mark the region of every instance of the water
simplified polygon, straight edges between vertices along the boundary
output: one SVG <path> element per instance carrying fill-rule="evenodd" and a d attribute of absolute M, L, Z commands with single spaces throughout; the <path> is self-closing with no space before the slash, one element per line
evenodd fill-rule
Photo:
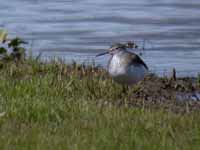
<path fill-rule="evenodd" d="M 140 47 L 144 46 L 142 41 L 146 40 L 145 51 L 142 51 L 142 57 L 147 63 L 151 71 L 155 72 L 161 75 L 167 75 L 174 66 L 180 76 L 196 76 L 200 70 L 200 16 L 200 1 L 196 0 L 153 0 L 155 1 L 146 0 L 70 0 L 0 0 L 0 26 L 6 28 L 11 36 L 20 36 L 28 41 L 30 47 L 35 55 L 41 52 L 43 57 L 61 57 L 68 61 L 74 59 L 80 62 L 85 62 L 95 60 L 96 63 L 105 66 L 107 58 L 103 57 L 95 58 L 94 55 L 105 50 L 114 42 L 123 42 L 133 40 L 137 42 Z"/>

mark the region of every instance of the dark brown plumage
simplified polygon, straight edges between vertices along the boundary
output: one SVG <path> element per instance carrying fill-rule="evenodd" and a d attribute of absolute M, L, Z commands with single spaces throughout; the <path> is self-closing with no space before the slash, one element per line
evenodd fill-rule
<path fill-rule="evenodd" d="M 135 62 L 134 63 L 142 64 L 148 71 L 148 67 L 141 58 L 137 55 L 133 53 L 129 52 L 130 53 L 129 57 L 130 56 L 132 61 L 131 62 L 131 63 Z"/>

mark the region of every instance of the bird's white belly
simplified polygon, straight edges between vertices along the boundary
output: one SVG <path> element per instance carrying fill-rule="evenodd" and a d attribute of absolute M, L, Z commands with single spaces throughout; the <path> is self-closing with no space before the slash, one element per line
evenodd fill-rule
<path fill-rule="evenodd" d="M 112 60 L 110 62 L 108 70 L 110 75 L 112 76 L 114 80 L 122 84 L 128 84 L 128 85 L 137 83 L 138 82 L 143 79 L 146 73 L 147 73 L 147 69 L 142 65 L 129 65 L 129 66 L 119 59 L 119 57 L 117 57 L 113 56 Z"/>

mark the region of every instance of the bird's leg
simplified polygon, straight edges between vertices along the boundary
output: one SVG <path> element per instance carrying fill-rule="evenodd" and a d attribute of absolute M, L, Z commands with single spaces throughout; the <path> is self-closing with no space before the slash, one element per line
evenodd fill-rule
<path fill-rule="evenodd" d="M 120 96 L 121 102 L 124 104 L 126 104 L 126 97 L 128 94 L 129 87 L 126 85 L 122 85 L 122 90 Z"/>
<path fill-rule="evenodd" d="M 128 85 L 123 85 L 122 93 L 125 95 L 127 95 L 129 89 Z"/>

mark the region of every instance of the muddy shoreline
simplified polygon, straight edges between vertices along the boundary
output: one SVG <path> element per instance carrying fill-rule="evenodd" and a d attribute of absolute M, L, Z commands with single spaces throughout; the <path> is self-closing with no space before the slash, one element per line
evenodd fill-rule
<path fill-rule="evenodd" d="M 150 74 L 146 76 L 144 80 L 140 82 L 136 85 L 129 87 L 127 92 L 121 95 L 117 101 L 112 102 L 112 104 L 119 106 L 135 107 L 153 109 L 159 109 L 170 110 L 174 112 L 181 113 L 189 112 L 194 111 L 199 111 L 200 109 L 200 83 L 198 78 L 190 77 L 179 77 L 174 80 L 173 78 L 169 77 L 158 77 L 158 76 L 154 74 Z M 107 101 L 104 101 L 100 103 L 103 103 L 107 105 L 111 102 Z"/>

